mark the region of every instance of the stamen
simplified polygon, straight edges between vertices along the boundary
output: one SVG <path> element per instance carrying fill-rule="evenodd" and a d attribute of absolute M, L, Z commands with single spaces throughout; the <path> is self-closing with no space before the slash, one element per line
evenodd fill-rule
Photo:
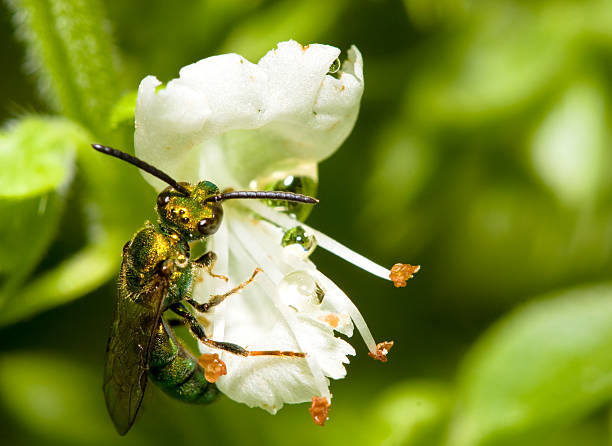
<path fill-rule="evenodd" d="M 277 284 L 283 278 L 283 274 L 277 269 L 275 264 L 271 259 L 270 254 L 264 246 L 260 245 L 258 239 L 252 237 L 248 230 L 246 230 L 240 218 L 228 219 L 230 230 L 241 243 L 235 243 L 230 247 L 239 258 L 245 259 L 250 258 L 252 262 L 260 264 L 265 272 L 259 281 L 252 285 L 266 291 L 263 291 L 276 301 L 279 300 L 276 289 L 275 281 Z M 315 357 L 311 355 L 306 355 L 305 360 L 315 380 L 320 395 L 329 396 L 328 381 L 323 372 Z M 296 316 L 287 308 L 283 305 L 275 305 L 276 309 L 278 310 L 289 327 L 295 327 L 299 326 Z M 301 345 L 300 339 L 294 331 L 290 331 L 299 349 L 303 351 L 305 350 Z"/>
<path fill-rule="evenodd" d="M 249 208 L 265 218 L 286 229 L 289 229 L 299 224 L 308 232 L 314 236 L 319 246 L 351 263 L 356 266 L 374 275 L 387 280 L 392 280 L 390 277 L 391 271 L 379 265 L 365 257 L 353 251 L 330 237 L 319 231 L 302 223 L 287 215 L 276 211 L 261 203 L 253 202 L 243 202 L 241 205 Z"/>
<path fill-rule="evenodd" d="M 387 355 L 389 351 L 395 343 L 392 341 L 386 341 L 377 344 L 376 353 L 370 352 L 367 354 L 375 360 L 378 360 L 384 363 L 388 361 Z"/>
<path fill-rule="evenodd" d="M 198 362 L 204 370 L 205 379 L 209 382 L 214 383 L 222 376 L 227 374 L 227 369 L 225 363 L 219 358 L 218 354 L 203 354 L 199 357 Z"/>
<path fill-rule="evenodd" d="M 314 423 L 320 426 L 324 426 L 325 421 L 328 419 L 328 415 L 331 404 L 326 397 L 318 397 L 316 396 L 312 398 L 311 408 L 310 406 L 309 410 L 309 414 L 310 413 Z"/>
<path fill-rule="evenodd" d="M 363 317 L 356 306 L 344 292 L 330 279 L 318 270 L 314 270 L 310 272 L 327 290 L 328 294 L 327 301 L 334 307 L 337 312 L 349 314 L 355 326 L 361 335 L 370 353 L 375 353 L 377 349 L 376 343 Z"/>
<path fill-rule="evenodd" d="M 363 317 L 355 305 L 342 290 L 327 277 L 315 268 L 309 271 L 312 276 L 317 278 L 322 285 L 327 288 L 328 295 L 327 299 L 335 308 L 338 313 L 348 313 L 360 333 L 369 351 L 370 356 L 383 361 L 390 346 L 384 352 L 378 347 L 386 343 L 381 343 L 377 345 Z M 351 257 L 348 261 L 378 276 L 392 281 L 397 285 L 403 278 L 408 279 L 405 267 L 409 267 L 410 273 L 418 272 L 419 266 L 399 264 L 403 269 L 392 278 L 392 271 L 384 269 L 383 267 L 356 253 L 327 236 L 299 222 L 301 226 L 315 235 L 320 245 L 337 255 L 342 256 L 339 252 L 348 253 Z M 270 222 L 285 228 L 290 228 L 296 225 L 297 221 L 287 215 L 275 211 L 260 203 L 249 202 L 244 204 Z M 371 269 L 363 268 L 362 264 L 374 265 Z M 325 246 L 321 243 L 321 239 L 329 243 Z M 245 240 L 245 244 L 252 241 Z M 360 261 L 351 261 L 355 259 L 360 259 Z M 331 245 L 335 250 L 329 248 Z"/>
<path fill-rule="evenodd" d="M 414 276 L 414 274 L 420 270 L 420 265 L 412 266 L 414 265 L 397 263 L 391 268 L 390 272 L 389 277 L 394 283 L 395 287 L 405 287 L 407 281 Z"/>

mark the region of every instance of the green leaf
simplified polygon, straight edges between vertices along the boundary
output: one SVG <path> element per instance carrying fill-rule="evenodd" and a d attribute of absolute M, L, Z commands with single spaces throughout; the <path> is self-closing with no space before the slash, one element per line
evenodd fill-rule
<path fill-rule="evenodd" d="M 258 0 L 190 1 L 183 1 L 172 8 L 168 8 L 168 3 L 162 0 L 148 0 L 146 9 L 139 2 L 105 2 L 109 15 L 114 19 L 118 19 L 117 38 L 121 45 L 123 66 L 136 83 L 146 74 L 154 74 L 160 79 L 170 79 L 175 78 L 180 67 L 211 55 L 218 54 L 217 47 L 230 30 L 245 19 L 252 18 L 257 8 L 268 1 Z M 131 82 L 130 86 L 137 85 Z"/>
<path fill-rule="evenodd" d="M 572 52 L 567 49 L 572 36 L 573 28 L 560 26 L 556 23 L 549 23 L 545 14 L 543 20 L 539 20 L 526 4 L 515 5 L 483 4 L 470 15 L 471 19 L 466 32 L 458 33 L 454 31 L 445 35 L 448 39 L 443 47 L 448 56 L 441 61 L 439 57 L 426 58 L 416 77 L 411 83 L 406 95 L 407 103 L 415 121 L 430 125 L 447 124 L 453 126 L 481 126 L 492 119 L 498 119 L 520 109 L 546 91 L 554 90 L 557 82 L 567 73 L 572 61 Z"/>
<path fill-rule="evenodd" d="M 74 156 L 77 146 L 85 140 L 85 132 L 73 123 L 62 119 L 29 117 L 17 122 L 8 130 L 0 133 L 0 163 L 3 167 L 0 171 L 0 261 L 0 308 L 7 298 L 24 279 L 39 261 L 55 234 L 64 205 L 67 189 L 73 178 L 74 164 Z"/>
<path fill-rule="evenodd" d="M 110 119 L 110 128 L 114 130 L 126 125 L 130 130 L 133 134 L 134 129 L 135 115 L 136 102 L 138 91 L 133 91 L 123 95 L 114 106 L 111 112 Z"/>
<path fill-rule="evenodd" d="M 601 188 L 602 178 L 606 178 L 605 167 L 609 161 L 606 156 L 608 151 L 607 127 L 604 97 L 605 90 L 595 82 L 586 79 L 577 81 L 566 90 L 536 131 L 530 149 L 531 161 L 534 170 L 541 180 L 555 192 L 561 201 L 578 208 L 591 207 Z"/>
<path fill-rule="evenodd" d="M 28 68 L 39 76 L 41 90 L 46 99 L 66 116 L 84 125 L 96 134 L 104 136 L 107 130 L 107 119 L 112 106 L 118 98 L 119 86 L 116 71 L 116 53 L 110 38 L 109 25 L 104 17 L 102 5 L 98 0 L 8 0 L 13 10 L 18 35 L 26 44 L 28 59 Z"/>
<path fill-rule="evenodd" d="M 118 269 L 121 241 L 116 238 L 103 238 L 95 243 L 89 244 L 51 270 L 40 275 L 25 287 L 14 294 L 0 314 L 0 326 L 7 325 L 49 309 L 69 302 L 88 293 L 109 279 Z"/>
<path fill-rule="evenodd" d="M 471 353 L 464 365 L 460 381 L 459 400 L 449 434 L 448 445 L 457 446 L 500 445 L 518 441 L 532 435 L 556 430 L 583 416 L 612 399 L 612 287 L 612 283 L 572 290 L 524 306 L 492 328 Z"/>
<path fill-rule="evenodd" d="M 72 444 L 109 444 L 115 440 L 117 436 L 105 412 L 101 387 L 101 375 L 84 367 L 79 363 L 48 354 L 31 352 L 0 356 L 0 401 L 18 422 L 30 431 L 37 432 L 46 438 L 59 439 Z"/>
<path fill-rule="evenodd" d="M 13 294 L 0 315 L 0 326 L 13 323 L 59 305 L 65 304 L 90 292 L 117 274 L 121 259 L 121 247 L 139 227 L 143 225 L 146 215 L 151 213 L 154 201 L 154 192 L 134 167 L 97 153 L 87 145 L 81 152 L 79 163 L 85 185 L 83 199 L 89 212 L 87 224 L 88 230 L 86 243 L 75 253 L 61 261 L 57 266 L 34 277 L 23 287 Z"/>
<path fill-rule="evenodd" d="M 29 118 L 15 125 L 12 130 L 0 136 L 0 160 L 7 168 L 0 171 L 0 216 L 0 272 L 2 280 L 0 287 L 0 326 L 9 324 L 70 301 L 92 291 L 117 273 L 121 257 L 121 247 L 138 227 L 142 225 L 154 202 L 153 190 L 146 184 L 136 169 L 126 164 L 100 154 L 90 147 L 91 137 L 77 125 L 62 119 Z M 65 201 L 67 188 L 73 176 L 75 150 L 78 149 L 82 199 L 87 210 L 85 242 L 70 257 L 58 258 L 53 268 L 31 275 L 57 233 Z"/>
<path fill-rule="evenodd" d="M 466 3 L 462 0 L 444 0 L 433 2 L 426 0 L 403 0 L 404 6 L 409 17 L 414 25 L 420 28 L 426 28 L 442 25 L 440 24 L 458 22 L 465 15 L 468 9 Z"/>
<path fill-rule="evenodd" d="M 40 196 L 58 189 L 66 189 L 66 185 L 71 181 L 74 164 L 75 140 L 81 139 L 83 133 L 74 125 L 62 119 L 28 117 L 15 123 L 5 131 L 0 132 L 0 164 L 3 168 L 0 172 L 0 198 L 4 200 L 17 200 Z"/>
<path fill-rule="evenodd" d="M 442 429 L 442 424 L 448 416 L 450 405 L 451 390 L 444 383 L 429 381 L 408 381 L 394 385 L 390 388 L 379 398 L 374 407 L 373 427 L 367 430 L 373 437 L 367 444 L 382 444 L 386 446 L 405 445 L 425 445 L 438 444 Z"/>
<path fill-rule="evenodd" d="M 418 202 L 418 198 L 430 181 L 438 163 L 439 153 L 424 136 L 409 128 L 405 116 L 401 116 L 390 123 L 379 132 L 367 181 L 364 182 L 363 193 L 367 194 L 373 191 L 394 191 L 390 194 L 385 194 L 376 200 L 369 201 L 362 207 L 359 224 L 362 230 L 368 230 L 384 215 L 387 222 L 403 221 L 392 231 L 381 231 L 371 243 L 383 252 L 391 252 L 401 246 L 402 252 L 409 257 L 412 254 L 405 249 L 415 250 L 424 245 L 430 240 L 435 225 L 430 221 L 430 213 L 424 211 L 422 204 Z M 418 208 L 417 212 L 407 211 L 414 207 Z M 418 233 L 419 237 L 413 237 Z"/>
<path fill-rule="evenodd" d="M 522 438 L 516 441 L 512 446 L 599 446 L 609 444 L 609 431 L 605 414 L 598 413 L 578 423 L 570 425 L 561 429 L 547 430 L 538 435 L 529 435 L 529 438 Z"/>

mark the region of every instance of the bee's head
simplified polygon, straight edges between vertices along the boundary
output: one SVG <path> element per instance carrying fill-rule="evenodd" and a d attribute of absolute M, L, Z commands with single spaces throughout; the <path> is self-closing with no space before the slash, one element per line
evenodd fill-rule
<path fill-rule="evenodd" d="M 216 185 L 208 181 L 203 181 L 194 186 L 190 183 L 178 182 L 161 170 L 131 155 L 113 148 L 92 143 L 93 148 L 102 153 L 116 157 L 133 165 L 169 184 L 157 197 L 157 211 L 162 225 L 174 230 L 188 241 L 198 240 L 213 234 L 219 229 L 223 215 L 221 201 L 236 199 L 266 199 L 313 204 L 319 202 L 314 198 L 290 192 L 276 191 L 234 191 L 221 193 Z"/>
<path fill-rule="evenodd" d="M 164 189 L 157 197 L 157 210 L 162 224 L 174 230 L 189 241 L 199 240 L 215 233 L 221 224 L 223 213 L 221 202 L 207 201 L 205 200 L 220 194 L 218 187 L 209 181 L 202 181 L 195 186 L 182 182 L 178 184 L 188 191 L 190 195 L 186 195 L 171 186 Z"/>

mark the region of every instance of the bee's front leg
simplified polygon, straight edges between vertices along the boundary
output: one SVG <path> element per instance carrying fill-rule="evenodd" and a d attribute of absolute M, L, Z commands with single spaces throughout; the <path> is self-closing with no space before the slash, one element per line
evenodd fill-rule
<path fill-rule="evenodd" d="M 254 280 L 255 277 L 258 273 L 263 271 L 261 268 L 256 268 L 249 279 L 230 290 L 222 294 L 215 295 L 211 295 L 209 301 L 205 303 L 201 304 L 196 301 L 192 299 L 185 300 L 191 305 L 198 311 L 204 313 L 208 311 L 213 307 L 219 304 L 225 300 L 229 296 L 238 292 L 243 289 Z"/>
<path fill-rule="evenodd" d="M 211 277 L 222 279 L 226 282 L 229 280 L 227 276 L 215 274 L 212 271 L 217 260 L 217 255 L 212 251 L 208 251 L 198 258 L 193 261 L 193 263 L 204 268 Z"/>

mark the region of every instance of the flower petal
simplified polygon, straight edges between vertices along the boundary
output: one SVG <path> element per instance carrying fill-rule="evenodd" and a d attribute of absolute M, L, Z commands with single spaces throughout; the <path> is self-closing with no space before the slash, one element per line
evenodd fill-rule
<path fill-rule="evenodd" d="M 347 355 L 354 355 L 355 351 L 347 342 L 334 336 L 334 327 L 317 317 L 328 312 L 300 312 L 286 304 L 279 295 L 279 285 L 285 275 L 276 261 L 283 253 L 278 238 L 274 244 L 267 243 L 267 233 L 271 225 L 262 221 L 252 224 L 246 221 L 244 212 L 229 210 L 226 222 L 233 242 L 229 247 L 229 274 L 231 278 L 247 278 L 256 266 L 260 266 L 265 270 L 238 295 L 232 296 L 216 308 L 210 318 L 215 336 L 219 335 L 217 324 L 224 324 L 223 341 L 236 343 L 251 350 L 284 350 L 308 353 L 306 358 L 261 356 L 253 357 L 242 357 L 222 352 L 220 356 L 227 366 L 227 375 L 220 377 L 217 383 L 221 391 L 233 399 L 251 406 L 259 406 L 274 414 L 285 403 L 296 403 L 310 401 L 313 396 L 324 396 L 331 400 L 328 377 L 339 379 L 346 375 L 344 364 L 349 363 Z M 314 268 L 308 260 L 302 260 L 305 270 Z M 214 353 L 211 349 L 201 345 L 201 352 Z M 195 289 L 194 296 L 200 299 L 201 289 Z"/>
<path fill-rule="evenodd" d="M 178 181 L 198 182 L 206 178 L 222 188 L 267 187 L 270 183 L 291 174 L 316 179 L 317 163 L 332 154 L 348 136 L 356 120 L 363 88 L 362 58 L 358 50 L 352 46 L 340 72 L 329 73 L 340 53 L 336 47 L 315 44 L 304 47 L 294 41 L 281 42 L 255 65 L 235 53 L 211 57 L 180 69 L 180 77 L 163 87 L 155 77 L 149 76 L 141 82 L 137 99 L 135 143 L 136 155 L 163 170 Z M 306 353 L 305 357 L 282 355 L 239 356 L 200 345 L 201 352 L 218 354 L 227 368 L 227 374 L 215 373 L 218 387 L 231 398 L 275 413 L 285 403 L 307 402 L 318 396 L 330 402 L 329 378 L 338 379 L 345 377 L 348 355 L 355 355 L 353 347 L 334 333 L 352 335 L 355 322 L 370 350 L 374 342 L 359 312 L 346 295 L 308 260 L 309 252 L 299 246 L 282 246 L 283 227 L 274 219 L 260 220 L 247 208 L 230 202 L 225 204 L 225 222 L 207 246 L 219 255 L 214 272 L 230 277 L 229 284 L 203 273 L 193 291 L 193 297 L 201 302 L 208 300 L 211 294 L 222 294 L 250 277 L 254 269 L 260 267 L 264 270 L 237 295 L 233 295 L 199 318 L 206 330 L 215 340 L 235 343 L 253 351 L 288 351 Z M 146 179 L 159 189 L 166 185 L 147 175 Z"/>
<path fill-rule="evenodd" d="M 135 149 L 138 156 L 154 165 L 163 166 L 166 172 L 180 181 L 196 182 L 204 178 L 217 182 L 222 186 L 247 186 L 254 178 L 270 175 L 277 170 L 289 170 L 303 164 L 313 165 L 332 154 L 347 137 L 355 122 L 363 89 L 362 60 L 356 47 L 349 49 L 347 60 L 337 78 L 327 73 L 340 52 L 337 48 L 316 44 L 303 47 L 295 41 L 281 42 L 255 65 L 238 55 L 230 54 L 207 58 L 181 69 L 179 78 L 169 82 L 165 89 L 157 90 L 160 82 L 150 75 L 142 81 L 139 90 L 136 111 Z M 163 184 L 147 176 L 154 186 L 161 188 Z M 223 184 L 233 180 L 235 184 Z"/>
<path fill-rule="evenodd" d="M 207 121 L 211 113 L 206 97 L 198 91 L 180 83 L 171 81 L 165 89 L 156 91 L 161 84 L 154 76 L 148 76 L 141 81 L 139 88 L 136 105 L 135 134 L 135 147 L 136 155 L 155 166 L 163 166 L 164 170 L 172 175 L 179 172 L 186 178 L 194 178 L 198 173 L 197 151 L 189 150 L 201 141 L 203 123 Z M 148 174 L 143 174 L 150 183 L 159 190 L 168 185 Z M 177 146 L 182 148 L 183 156 L 175 156 Z"/>

